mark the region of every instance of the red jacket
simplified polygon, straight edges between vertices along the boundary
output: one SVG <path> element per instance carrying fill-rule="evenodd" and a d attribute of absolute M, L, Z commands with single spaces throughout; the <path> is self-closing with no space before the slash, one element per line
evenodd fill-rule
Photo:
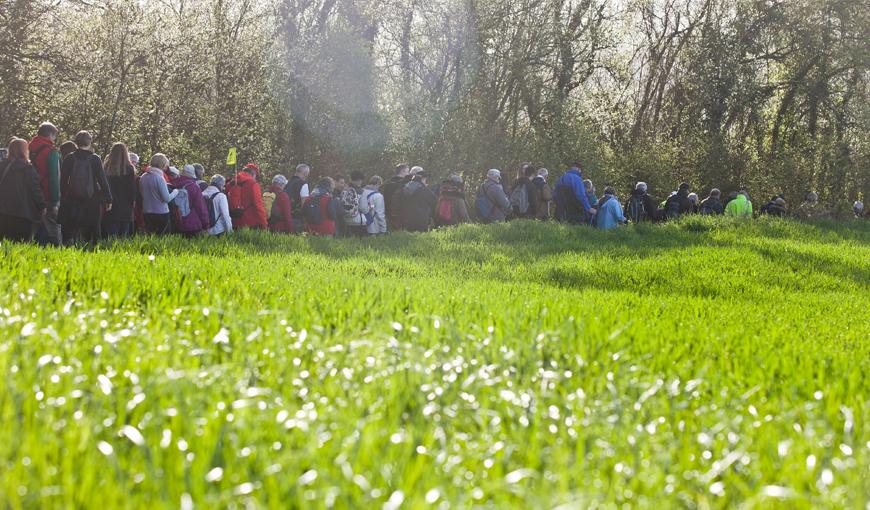
<path fill-rule="evenodd" d="M 271 184 L 268 190 L 277 195 L 272 207 L 271 216 L 269 219 L 269 228 L 271 231 L 285 233 L 292 233 L 293 229 L 291 207 L 291 202 L 289 196 L 284 190 L 282 186 Z"/>
<path fill-rule="evenodd" d="M 36 168 L 39 179 L 39 184 L 43 194 L 44 199 L 48 205 L 57 203 L 59 197 L 55 197 L 52 201 L 51 190 L 51 181 L 53 176 L 55 188 L 59 188 L 59 163 L 55 169 L 48 169 L 49 157 L 54 149 L 54 144 L 49 138 L 41 136 L 36 136 L 29 142 L 29 151 L 31 160 L 31 164 Z M 52 176 L 48 170 L 51 170 L 57 174 Z"/>
<path fill-rule="evenodd" d="M 336 233 L 336 222 L 334 214 L 330 207 L 331 196 L 327 194 L 319 195 L 310 196 L 304 199 L 303 208 L 313 200 L 319 200 L 320 212 L 320 222 L 316 224 L 307 223 L 306 228 L 309 233 L 317 235 L 327 235 L 334 236 Z"/>
<path fill-rule="evenodd" d="M 240 172 L 236 178 L 229 182 L 226 186 L 230 212 L 234 228 L 267 228 L 267 220 L 262 200 L 261 188 L 252 175 L 246 172 Z"/>

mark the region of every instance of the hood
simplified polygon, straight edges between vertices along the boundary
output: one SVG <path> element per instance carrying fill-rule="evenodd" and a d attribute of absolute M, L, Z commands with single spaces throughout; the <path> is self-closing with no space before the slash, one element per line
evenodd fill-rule
<path fill-rule="evenodd" d="M 403 192 L 408 195 L 412 195 L 426 186 L 420 181 L 413 180 L 407 183 L 403 188 Z"/>
<path fill-rule="evenodd" d="M 31 153 L 35 152 L 39 148 L 46 146 L 53 148 L 54 144 L 49 138 L 40 136 L 35 136 L 29 143 L 29 148 Z"/>
<path fill-rule="evenodd" d="M 733 201 L 738 202 L 742 204 L 747 202 L 747 199 L 745 195 L 739 194 L 738 196 L 733 199 Z"/>
<path fill-rule="evenodd" d="M 254 181 L 254 177 L 250 174 L 246 172 L 240 172 L 234 180 L 238 183 L 240 184 L 248 182 L 252 182 Z"/>
<path fill-rule="evenodd" d="M 632 191 L 631 195 L 634 197 L 642 197 L 647 194 L 647 192 L 636 189 Z"/>

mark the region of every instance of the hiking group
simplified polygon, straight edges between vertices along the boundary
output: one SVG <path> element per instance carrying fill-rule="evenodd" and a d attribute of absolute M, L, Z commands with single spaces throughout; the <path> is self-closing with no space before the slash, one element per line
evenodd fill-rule
<path fill-rule="evenodd" d="M 398 165 L 389 180 L 355 171 L 347 177 L 323 177 L 311 185 L 311 167 L 300 163 L 291 177 L 276 174 L 264 191 L 260 185 L 260 168 L 250 162 L 230 179 L 218 174 L 205 181 L 205 169 L 200 164 L 185 164 L 179 171 L 163 153 L 154 154 L 138 173 L 140 158 L 122 143 L 115 143 L 104 159 L 95 154 L 90 133 L 81 130 L 72 140 L 55 147 L 60 130 L 50 123 L 43 123 L 31 141 L 13 137 L 5 151 L 0 151 L 0 238 L 55 245 L 97 242 L 100 238 L 132 236 L 136 233 L 162 235 L 174 233 L 189 237 L 204 235 L 220 236 L 241 228 L 264 229 L 282 233 L 339 237 L 379 235 L 402 230 L 416 232 L 471 222 L 494 223 L 517 219 L 554 220 L 608 230 L 626 223 L 666 221 L 693 214 L 752 218 L 753 206 L 746 191 L 735 191 L 723 200 L 719 189 L 712 189 L 702 201 L 686 182 L 659 204 L 648 194 L 648 184 L 639 181 L 624 204 L 620 202 L 613 187 L 607 186 L 600 198 L 591 180 L 583 178 L 581 163 L 575 163 L 551 186 L 547 169 L 524 164 L 511 185 L 505 188 L 500 170 L 489 169 L 469 205 L 462 176 L 456 172 L 441 182 L 431 182 L 431 174 L 418 166 Z M 818 202 L 818 194 L 810 192 L 803 204 L 790 214 L 783 196 L 775 196 L 760 209 L 758 214 L 809 219 L 828 216 Z M 865 217 L 863 203 L 854 202 L 855 217 Z"/>

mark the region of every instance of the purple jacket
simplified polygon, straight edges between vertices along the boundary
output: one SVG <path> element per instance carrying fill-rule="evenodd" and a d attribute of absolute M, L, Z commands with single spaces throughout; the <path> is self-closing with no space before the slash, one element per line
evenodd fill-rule
<path fill-rule="evenodd" d="M 209 216 L 204 198 L 201 190 L 195 179 L 183 175 L 176 178 L 171 182 L 176 189 L 184 188 L 188 193 L 190 209 L 190 214 L 186 217 L 180 218 L 178 228 L 181 232 L 190 233 L 198 232 L 208 229 Z"/>

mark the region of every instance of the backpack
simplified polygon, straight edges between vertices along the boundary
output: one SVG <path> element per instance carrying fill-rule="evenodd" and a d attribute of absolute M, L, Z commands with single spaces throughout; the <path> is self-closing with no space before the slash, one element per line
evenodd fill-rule
<path fill-rule="evenodd" d="M 356 189 L 351 186 L 349 186 L 343 190 L 339 196 L 339 200 L 343 211 L 345 219 L 354 221 L 355 223 L 361 214 L 360 201 L 360 196 Z"/>
<path fill-rule="evenodd" d="M 702 215 L 714 215 L 715 213 L 709 200 L 705 200 L 700 203 L 699 214 Z"/>
<path fill-rule="evenodd" d="M 364 216 L 366 221 L 366 226 L 369 226 L 373 224 L 375 220 L 376 213 L 374 205 L 372 202 L 372 198 L 380 193 L 374 191 L 365 197 L 365 200 L 360 202 L 360 209 Z M 362 211 L 364 204 L 366 211 Z"/>
<path fill-rule="evenodd" d="M 479 218 L 484 221 L 490 221 L 493 214 L 493 205 L 486 193 L 484 184 L 480 186 L 475 202 L 475 208 Z"/>
<path fill-rule="evenodd" d="M 190 200 L 189 194 L 185 186 L 177 187 L 177 194 L 173 201 L 177 211 L 178 216 L 181 218 L 186 218 L 191 213 Z"/>
<path fill-rule="evenodd" d="M 628 205 L 626 213 L 627 218 L 633 223 L 637 224 L 643 221 L 647 218 L 647 211 L 645 210 L 645 206 L 643 196 L 631 195 Z"/>
<path fill-rule="evenodd" d="M 436 219 L 438 224 L 445 225 L 455 225 L 454 211 L 453 208 L 454 203 L 452 199 L 448 197 L 443 196 L 439 197 L 436 209 Z"/>
<path fill-rule="evenodd" d="M 265 211 L 265 216 L 271 220 L 273 210 L 273 206 L 277 198 L 277 193 L 268 190 L 262 193 L 262 200 Z"/>
<path fill-rule="evenodd" d="M 242 216 L 247 208 L 242 205 L 242 186 L 236 182 L 232 182 L 227 187 L 227 191 L 226 191 L 231 219 L 237 219 Z"/>
<path fill-rule="evenodd" d="M 204 196 L 209 216 L 209 223 L 207 228 L 210 229 L 214 227 L 217 223 L 218 219 L 218 213 L 215 206 L 214 201 L 217 196 L 223 194 L 222 192 L 217 192 L 212 195 L 208 196 Z"/>
<path fill-rule="evenodd" d="M 311 195 L 304 203 L 302 207 L 302 214 L 304 219 L 307 224 L 312 225 L 320 224 L 323 220 L 323 213 L 321 209 L 321 199 L 325 197 L 329 198 L 329 195 Z"/>
<path fill-rule="evenodd" d="M 515 214 L 519 216 L 524 215 L 529 211 L 529 195 L 526 182 L 515 187 L 510 196 L 510 204 Z"/>
<path fill-rule="evenodd" d="M 94 195 L 95 189 L 94 182 L 94 178 L 91 167 L 91 157 L 85 158 L 74 157 L 73 167 L 69 179 L 69 192 L 72 198 L 82 200 L 90 200 Z"/>

